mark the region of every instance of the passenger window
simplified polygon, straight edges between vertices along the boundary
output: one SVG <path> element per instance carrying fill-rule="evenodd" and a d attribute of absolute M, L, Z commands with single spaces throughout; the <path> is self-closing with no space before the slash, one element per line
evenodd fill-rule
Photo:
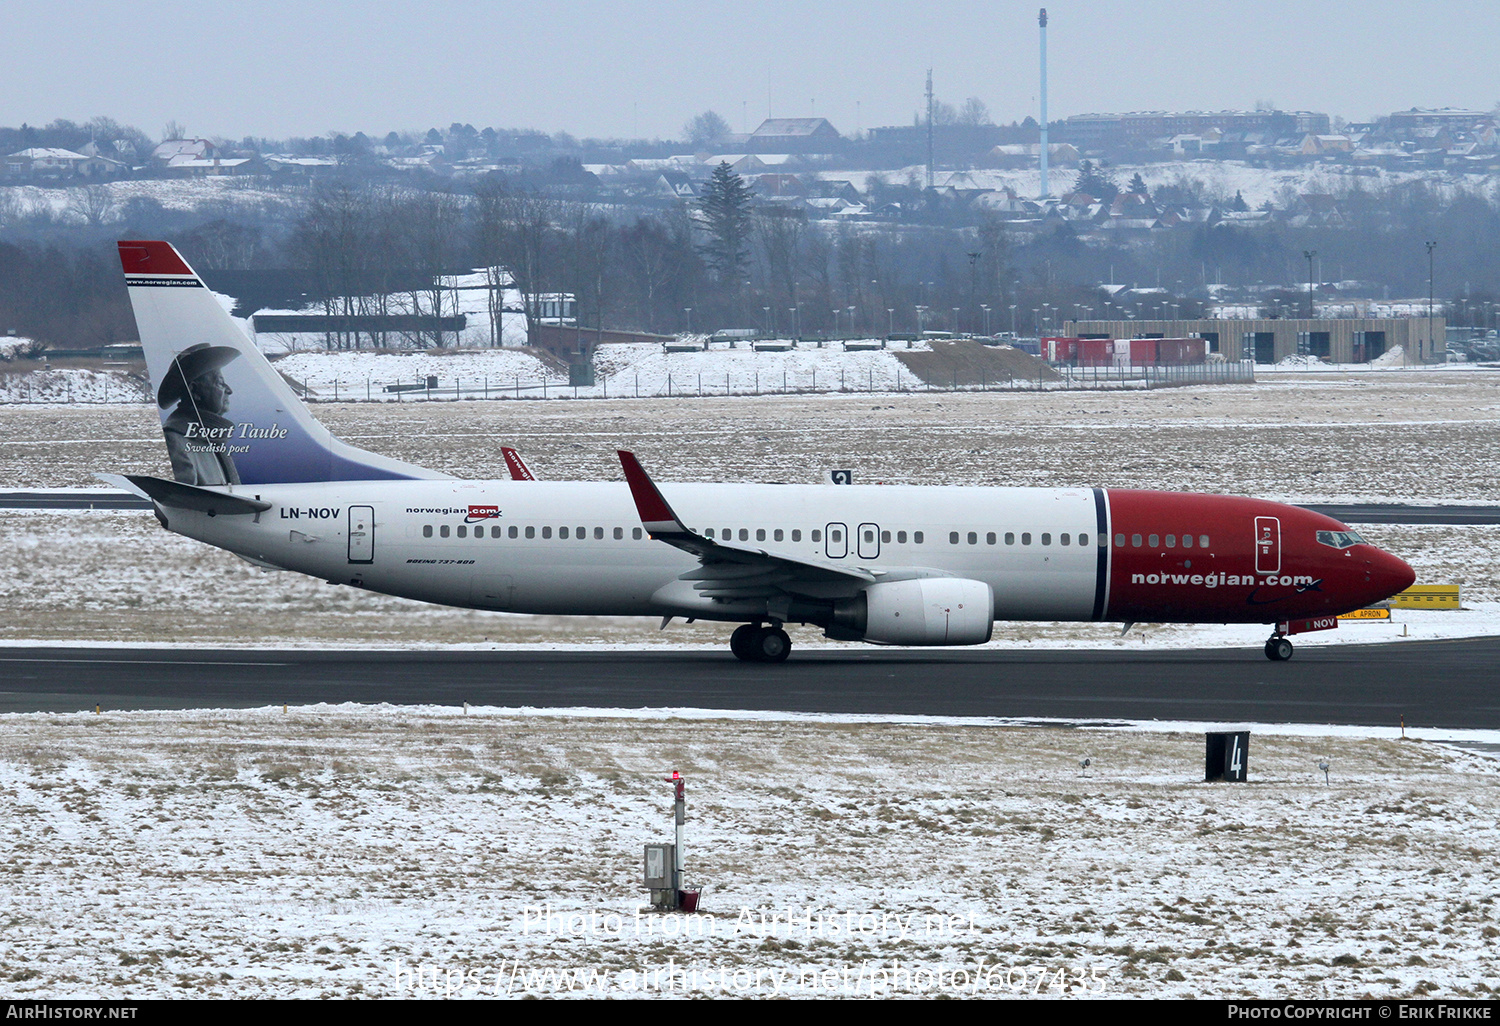
<path fill-rule="evenodd" d="M 968 532 L 967 539 L 968 544 L 973 545 L 977 544 L 978 536 L 976 532 Z"/>
<path fill-rule="evenodd" d="M 1125 547 L 1125 538 L 1124 534 L 1115 534 L 1115 547 L 1120 548 Z M 1139 544 L 1138 539 L 1136 544 Z"/>
<path fill-rule="evenodd" d="M 729 528 L 723 528 L 721 534 L 721 538 L 727 541 L 733 539 L 733 531 Z"/>
<path fill-rule="evenodd" d="M 1159 536 L 1154 534 L 1149 536 L 1149 547 L 1154 548 L 1159 547 Z"/>
<path fill-rule="evenodd" d="M 794 542 L 801 542 L 801 533 L 800 529 L 794 529 L 791 533 L 791 540 Z"/>
<path fill-rule="evenodd" d="M 956 545 L 959 544 L 960 537 L 959 532 L 950 532 L 950 544 Z"/>
<path fill-rule="evenodd" d="M 711 528 L 707 528 L 704 532 L 705 536 L 709 539 L 715 539 L 715 529 Z"/>
<path fill-rule="evenodd" d="M 1086 547 L 1089 543 L 1089 536 L 1085 534 L 1080 534 L 1078 537 L 1078 545 L 1081 547 Z M 1101 537 L 1101 543 L 1103 540 Z"/>
<path fill-rule="evenodd" d="M 1004 537 L 1004 541 L 1006 545 L 1015 545 L 1015 534 L 1012 532 L 1007 532 Z"/>
<path fill-rule="evenodd" d="M 528 539 L 534 539 L 536 535 L 535 526 L 527 526 L 525 529 L 525 537 Z"/>
<path fill-rule="evenodd" d="M 749 538 L 749 534 L 748 529 L 741 528 L 739 531 L 739 540 L 743 541 L 747 541 Z"/>
<path fill-rule="evenodd" d="M 462 538 L 467 537 L 467 527 L 462 525 L 457 527 L 457 537 Z"/>
<path fill-rule="evenodd" d="M 913 533 L 913 540 L 915 544 L 923 544 L 924 540 L 924 532 L 919 531 Z"/>
<path fill-rule="evenodd" d="M 542 528 L 542 536 L 543 540 L 552 538 L 552 529 L 549 525 Z"/>
<path fill-rule="evenodd" d="M 1131 539 L 1131 547 L 1138 548 L 1142 546 L 1142 536 L 1138 534 L 1132 534 Z"/>
<path fill-rule="evenodd" d="M 587 529 L 583 527 L 576 528 L 575 537 L 579 540 L 587 540 Z"/>
<path fill-rule="evenodd" d="M 1051 537 L 1050 533 L 1043 533 L 1041 536 L 1041 544 L 1045 546 L 1050 546 L 1051 542 Z"/>
<path fill-rule="evenodd" d="M 450 529 L 448 525 L 442 525 L 439 530 L 440 536 L 446 539 L 450 534 Z"/>
<path fill-rule="evenodd" d="M 570 536 L 568 527 L 561 527 L 558 531 L 558 535 L 559 539 L 567 540 Z"/>
<path fill-rule="evenodd" d="M 508 530 L 508 535 L 510 539 L 516 539 L 518 535 L 518 530 L 516 526 L 510 526 Z"/>
<path fill-rule="evenodd" d="M 997 536 L 995 532 L 987 532 L 986 539 L 987 544 L 992 546 L 997 543 Z"/>
<path fill-rule="evenodd" d="M 881 531 L 881 537 L 882 543 L 890 543 L 892 539 L 892 535 L 890 531 Z"/>
<path fill-rule="evenodd" d="M 815 543 L 822 541 L 822 531 L 814 529 L 810 533 L 810 540 Z"/>
<path fill-rule="evenodd" d="M 429 538 L 433 536 L 433 529 L 432 525 L 423 525 L 423 536 Z"/>
<path fill-rule="evenodd" d="M 1021 542 L 1023 546 L 1029 546 L 1032 542 L 1032 535 L 1028 532 L 1023 532 L 1021 536 Z"/>
<path fill-rule="evenodd" d="M 1184 535 L 1182 538 L 1182 544 L 1184 548 L 1193 548 L 1193 537 L 1190 535 Z"/>
<path fill-rule="evenodd" d="M 600 527 L 595 527 L 594 530 L 594 538 L 597 540 L 602 540 L 604 535 L 603 529 Z"/>
<path fill-rule="evenodd" d="M 633 529 L 632 534 L 632 538 L 635 540 L 641 540 L 643 532 L 641 528 L 638 527 Z"/>
<path fill-rule="evenodd" d="M 1175 548 L 1176 544 L 1176 536 L 1168 534 L 1165 539 L 1165 544 L 1167 548 Z"/>
<path fill-rule="evenodd" d="M 762 541 L 766 540 L 766 531 L 763 529 L 756 529 L 756 541 Z"/>
<path fill-rule="evenodd" d="M 623 529 L 619 527 L 615 527 L 613 530 L 613 540 L 623 540 Z"/>
<path fill-rule="evenodd" d="M 1064 533 L 1059 536 L 1059 543 L 1064 546 L 1070 545 L 1070 536 Z"/>
<path fill-rule="evenodd" d="M 897 540 L 899 544 L 905 544 L 907 541 L 907 532 L 903 531 L 899 531 L 897 534 Z"/>
<path fill-rule="evenodd" d="M 865 543 L 873 543 L 875 539 L 875 535 L 874 531 L 866 530 L 864 533 L 864 539 Z"/>
<path fill-rule="evenodd" d="M 783 529 L 775 529 L 773 535 L 773 540 L 777 542 L 783 541 L 784 537 L 784 533 Z"/>
<path fill-rule="evenodd" d="M 1204 548 L 1210 547 L 1210 543 L 1209 536 L 1205 535 L 1201 535 L 1199 538 L 1199 547 Z"/>

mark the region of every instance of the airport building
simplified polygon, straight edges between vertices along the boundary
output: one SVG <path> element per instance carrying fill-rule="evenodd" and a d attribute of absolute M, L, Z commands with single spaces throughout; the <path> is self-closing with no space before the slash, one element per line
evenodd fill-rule
<path fill-rule="evenodd" d="M 1064 322 L 1062 334 L 1070 337 L 1132 339 L 1203 337 L 1209 344 L 1207 350 L 1229 360 L 1249 360 L 1271 365 L 1292 356 L 1307 355 L 1332 363 L 1364 363 L 1374 360 L 1399 346 L 1409 363 L 1429 363 L 1446 361 L 1446 321 L 1441 315 L 1427 318 L 1125 320 L 1081 320 Z"/>

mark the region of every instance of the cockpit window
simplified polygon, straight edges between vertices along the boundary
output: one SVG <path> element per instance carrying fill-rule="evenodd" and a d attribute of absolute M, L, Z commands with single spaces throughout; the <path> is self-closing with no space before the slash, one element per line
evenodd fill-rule
<path fill-rule="evenodd" d="M 1358 544 L 1364 544 L 1363 540 L 1357 533 L 1350 531 L 1317 531 L 1317 541 L 1322 544 L 1341 549 Z"/>

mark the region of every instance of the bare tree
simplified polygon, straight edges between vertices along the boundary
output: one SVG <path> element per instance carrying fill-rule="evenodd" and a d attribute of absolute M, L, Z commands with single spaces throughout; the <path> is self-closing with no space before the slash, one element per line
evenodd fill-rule
<path fill-rule="evenodd" d="M 70 216 L 91 227 L 96 227 L 115 219 L 119 209 L 108 188 L 104 185 L 94 184 L 70 190 L 67 210 Z"/>

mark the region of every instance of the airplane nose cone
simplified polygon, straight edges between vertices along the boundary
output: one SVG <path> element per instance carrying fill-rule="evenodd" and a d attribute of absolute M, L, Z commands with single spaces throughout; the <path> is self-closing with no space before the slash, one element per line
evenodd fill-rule
<path fill-rule="evenodd" d="M 1371 554 L 1367 571 L 1372 591 L 1378 592 L 1378 596 L 1374 601 L 1382 600 L 1405 590 L 1414 584 L 1416 577 L 1415 572 L 1406 562 L 1395 556 L 1378 549 Z"/>

